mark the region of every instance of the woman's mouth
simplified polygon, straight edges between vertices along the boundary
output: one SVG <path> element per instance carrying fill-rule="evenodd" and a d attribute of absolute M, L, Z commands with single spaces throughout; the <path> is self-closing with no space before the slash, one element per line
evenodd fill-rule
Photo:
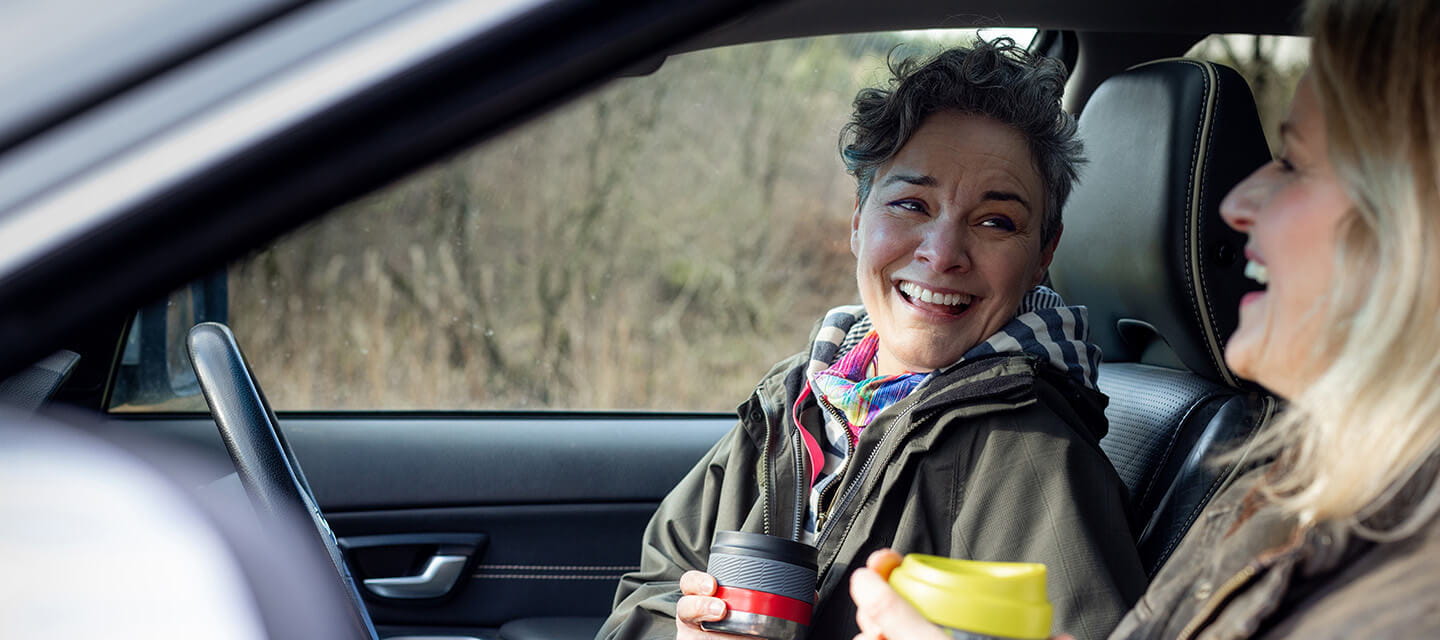
<path fill-rule="evenodd" d="M 1240 301 L 1240 307 L 1254 302 L 1264 297 L 1266 290 L 1264 287 L 1268 286 L 1268 268 L 1262 263 L 1252 257 L 1246 264 L 1244 271 L 1244 276 L 1261 285 L 1262 289 L 1245 294 Z"/>
<path fill-rule="evenodd" d="M 1244 275 L 1262 285 L 1268 285 L 1268 268 L 1263 264 L 1254 260 L 1248 260 L 1244 270 Z"/>
<path fill-rule="evenodd" d="M 900 281 L 895 287 L 905 301 L 911 305 L 923 310 L 944 315 L 957 316 L 966 312 L 975 300 L 974 296 L 962 293 L 936 291 L 910 281 Z"/>

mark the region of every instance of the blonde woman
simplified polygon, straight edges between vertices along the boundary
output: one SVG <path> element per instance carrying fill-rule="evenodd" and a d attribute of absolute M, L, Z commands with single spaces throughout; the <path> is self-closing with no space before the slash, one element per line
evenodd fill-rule
<path fill-rule="evenodd" d="M 1313 38 L 1312 67 L 1300 85 L 1284 127 L 1281 154 L 1237 186 L 1221 206 L 1226 223 L 1248 234 L 1249 273 L 1268 287 L 1242 300 L 1239 327 L 1227 344 L 1226 361 L 1235 370 L 1289 400 L 1289 410 L 1262 435 L 1258 448 L 1278 461 L 1243 477 L 1216 498 L 1112 638 L 1440 638 L 1440 488 L 1436 484 L 1440 445 L 1440 191 L 1440 5 L 1436 0 L 1315 0 L 1307 8 L 1307 24 Z M 893 593 L 882 579 L 900 558 L 882 550 L 851 581 L 862 638 L 944 638 Z"/>

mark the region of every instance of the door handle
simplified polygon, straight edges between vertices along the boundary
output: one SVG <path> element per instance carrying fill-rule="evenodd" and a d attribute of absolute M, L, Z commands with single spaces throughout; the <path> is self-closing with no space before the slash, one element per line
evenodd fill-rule
<path fill-rule="evenodd" d="M 436 598 L 447 594 L 455 584 L 468 560 L 467 556 L 453 555 L 435 555 L 430 558 L 423 572 L 415 576 L 364 579 L 363 583 L 368 590 L 382 597 L 400 599 L 421 599 Z"/>
<path fill-rule="evenodd" d="M 393 601 L 398 600 L 433 600 L 448 596 L 461 586 L 461 580 L 466 569 L 478 559 L 487 543 L 488 535 L 481 533 L 416 533 L 412 534 L 390 534 L 339 538 L 339 545 L 359 569 L 357 578 L 367 596 Z M 416 575 L 395 575 L 407 567 L 419 566 L 421 561 L 424 568 Z"/>

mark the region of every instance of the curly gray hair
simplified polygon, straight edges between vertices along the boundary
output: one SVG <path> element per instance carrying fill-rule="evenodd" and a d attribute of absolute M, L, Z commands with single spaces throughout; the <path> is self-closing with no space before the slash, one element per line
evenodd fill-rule
<path fill-rule="evenodd" d="M 868 196 L 877 169 L 896 155 L 931 113 L 947 110 L 983 115 L 1016 128 L 1027 140 L 1035 168 L 1046 190 L 1041 239 L 1047 245 L 1059 231 L 1062 210 L 1084 158 L 1074 118 L 1062 109 L 1060 101 L 1068 73 L 1058 60 L 1032 54 L 1007 37 L 992 41 L 976 40 L 972 47 L 946 50 L 926 61 L 909 58 L 888 63 L 892 74 L 888 88 L 865 88 L 857 94 L 851 119 L 843 128 L 840 136 L 841 154 L 849 172 L 857 179 L 857 197 L 862 204 Z"/>

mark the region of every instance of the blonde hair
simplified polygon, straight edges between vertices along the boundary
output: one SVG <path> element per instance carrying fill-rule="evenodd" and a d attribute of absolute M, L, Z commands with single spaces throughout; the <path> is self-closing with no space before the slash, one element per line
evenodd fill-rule
<path fill-rule="evenodd" d="M 1325 122 L 1329 159 L 1354 208 L 1346 214 L 1337 233 L 1336 282 L 1327 303 L 1320 305 L 1327 332 L 1314 347 L 1328 365 L 1254 443 L 1260 454 L 1278 456 L 1281 462 L 1266 484 L 1271 497 L 1306 520 L 1347 522 L 1359 534 L 1376 539 L 1396 539 L 1411 534 L 1440 510 L 1440 488 L 1432 484 L 1440 441 L 1440 256 L 1440 48 L 1440 3 L 1424 0 L 1312 0 L 1305 15 L 1312 42 L 1311 72 Z M 1366 521 L 1404 492 L 1418 489 L 1425 493 L 1402 517 L 1380 527 Z"/>

